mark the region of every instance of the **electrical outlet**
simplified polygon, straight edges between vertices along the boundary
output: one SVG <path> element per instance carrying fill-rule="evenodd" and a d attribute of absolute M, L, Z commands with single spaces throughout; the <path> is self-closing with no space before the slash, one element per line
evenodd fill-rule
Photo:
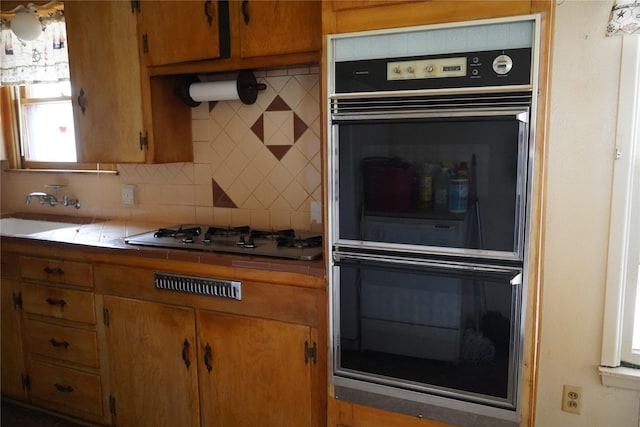
<path fill-rule="evenodd" d="M 562 409 L 563 411 L 575 414 L 580 414 L 581 409 L 582 405 L 582 388 L 577 386 L 563 385 Z"/>
<path fill-rule="evenodd" d="M 122 204 L 127 206 L 131 206 L 135 205 L 135 185 L 125 185 L 122 189 Z"/>

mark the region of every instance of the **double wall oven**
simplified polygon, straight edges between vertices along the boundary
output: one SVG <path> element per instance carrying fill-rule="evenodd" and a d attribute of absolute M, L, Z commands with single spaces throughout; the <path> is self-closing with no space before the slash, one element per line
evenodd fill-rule
<path fill-rule="evenodd" d="M 407 412 L 420 415 L 428 405 L 443 406 L 517 422 L 522 362 L 528 224 L 533 156 L 539 20 L 535 15 L 511 18 L 328 36 L 328 234 L 330 254 L 332 381 L 337 397 L 381 407 L 391 398 L 419 404 Z"/>

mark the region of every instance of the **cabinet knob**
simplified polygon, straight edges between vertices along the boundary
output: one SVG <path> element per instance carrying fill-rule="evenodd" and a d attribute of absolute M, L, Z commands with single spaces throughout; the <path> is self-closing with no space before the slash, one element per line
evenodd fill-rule
<path fill-rule="evenodd" d="M 66 301 L 63 299 L 56 299 L 49 297 L 46 300 L 46 302 L 50 305 L 58 305 L 62 307 L 63 307 L 66 305 Z"/>
<path fill-rule="evenodd" d="M 182 352 L 182 360 L 183 360 L 186 367 L 189 368 L 191 363 L 189 357 L 188 353 L 190 346 L 190 345 L 189 341 L 185 338 L 183 345 Z"/>
<path fill-rule="evenodd" d="M 210 8 L 211 0 L 205 0 L 204 5 L 204 13 L 207 18 L 207 21 L 210 27 L 212 25 L 213 17 L 210 12 Z"/>
<path fill-rule="evenodd" d="M 250 20 L 250 18 L 248 10 L 248 0 L 243 0 L 242 3 L 241 7 L 244 20 L 245 24 L 249 25 L 248 24 Z"/>
<path fill-rule="evenodd" d="M 59 391 L 61 392 L 70 393 L 74 391 L 74 389 L 72 386 L 68 385 L 63 385 L 58 383 L 54 383 L 54 387 Z"/>
<path fill-rule="evenodd" d="M 207 343 L 205 347 L 204 360 L 204 362 L 208 372 L 210 373 L 212 370 L 211 358 L 212 356 L 212 349 L 209 343 Z"/>
<path fill-rule="evenodd" d="M 84 114 L 86 110 L 86 106 L 85 93 L 83 89 L 81 88 L 78 96 L 77 99 L 78 106 L 79 106 L 82 113 L 83 114 Z"/>
<path fill-rule="evenodd" d="M 70 344 L 65 340 L 61 341 L 56 340 L 55 338 L 52 338 L 48 341 L 55 347 L 64 347 L 65 349 L 69 347 Z"/>
<path fill-rule="evenodd" d="M 52 268 L 48 266 L 43 269 L 45 273 L 50 274 L 63 275 L 64 273 L 64 272 L 60 267 Z"/>

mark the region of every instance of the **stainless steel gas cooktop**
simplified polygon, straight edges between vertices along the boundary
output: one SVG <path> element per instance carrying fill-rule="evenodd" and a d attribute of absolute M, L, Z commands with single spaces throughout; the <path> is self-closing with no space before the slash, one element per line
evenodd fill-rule
<path fill-rule="evenodd" d="M 125 242 L 132 245 L 151 246 L 187 250 L 239 254 L 301 260 L 313 260 L 321 257 L 323 251 L 322 234 L 304 231 L 296 231 L 292 229 L 282 230 L 261 230 L 253 229 L 248 226 L 236 227 L 224 227 L 205 225 L 185 224 L 161 229 L 135 235 L 125 238 Z"/>

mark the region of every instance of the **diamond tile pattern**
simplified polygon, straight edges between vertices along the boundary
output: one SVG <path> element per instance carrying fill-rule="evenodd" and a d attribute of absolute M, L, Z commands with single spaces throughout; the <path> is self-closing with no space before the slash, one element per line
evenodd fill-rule
<path fill-rule="evenodd" d="M 259 82 L 267 84 L 267 89 L 259 94 L 257 103 L 247 107 L 239 101 L 218 102 L 210 111 L 209 118 L 222 131 L 212 136 L 210 148 L 221 157 L 221 163 L 212 169 L 214 207 L 247 208 L 249 204 L 253 210 L 257 207 L 267 210 L 277 207 L 297 211 L 306 209 L 320 185 L 320 171 L 313 158 L 320 153 L 320 142 L 319 129 L 314 130 L 312 124 L 319 120 L 319 75 L 309 72 L 305 74 L 266 76 L 258 77 Z M 235 143 L 235 149 L 229 151 L 229 139 Z M 256 104 L 262 105 L 261 110 L 256 108 Z"/>
<path fill-rule="evenodd" d="M 249 225 L 263 227 L 290 227 L 322 230 L 322 224 L 310 224 L 311 205 L 321 202 L 320 87 L 318 67 L 297 67 L 254 72 L 258 81 L 267 85 L 266 90 L 260 92 L 254 105 L 246 105 L 239 101 L 223 101 L 204 103 L 192 110 L 194 162 L 154 165 L 119 165 L 119 183 L 136 184 L 136 206 L 126 209 L 117 216 L 135 216 L 143 219 L 182 222 L 202 221 L 233 225 Z"/>

